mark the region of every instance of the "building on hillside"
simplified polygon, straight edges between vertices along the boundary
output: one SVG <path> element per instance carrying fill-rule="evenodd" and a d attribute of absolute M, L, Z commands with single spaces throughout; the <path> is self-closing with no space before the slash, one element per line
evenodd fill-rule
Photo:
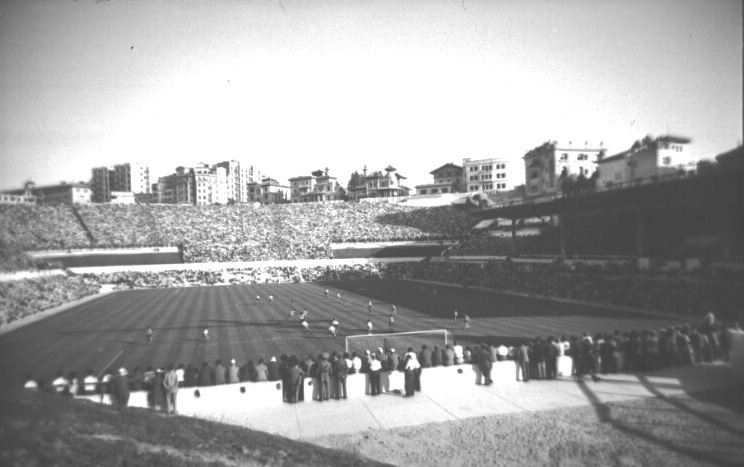
<path fill-rule="evenodd" d="M 159 178 L 158 185 L 155 191 L 157 202 L 169 204 L 190 204 L 199 205 L 228 204 L 228 179 L 225 168 L 216 166 L 211 168 L 205 163 L 199 163 L 194 167 L 188 167 L 178 166 L 174 174 Z"/>
<path fill-rule="evenodd" d="M 302 202 L 317 202 L 340 201 L 344 200 L 345 196 L 345 192 L 338 182 L 337 178 L 329 175 L 329 168 L 323 170 L 317 170 L 312 172 L 310 176 L 302 176 L 294 177 L 289 179 L 291 192 L 291 202 L 295 203 Z"/>
<path fill-rule="evenodd" d="M 106 167 L 97 167 L 92 169 L 92 175 L 90 184 L 93 191 L 93 201 L 97 203 L 111 202 L 111 192 L 150 193 L 151 189 L 150 180 L 149 167 L 140 163 L 124 163 Z"/>
<path fill-rule="evenodd" d="M 292 203 L 297 203 L 301 202 L 302 196 L 308 193 L 313 189 L 314 185 L 314 177 L 310 176 L 298 176 L 289 179 L 290 184 L 291 194 L 290 199 Z"/>
<path fill-rule="evenodd" d="M 181 166 L 175 168 L 175 173 L 158 179 L 157 198 L 157 203 L 174 204 L 195 204 L 195 187 L 193 169 Z"/>
<path fill-rule="evenodd" d="M 572 140 L 566 144 L 562 144 L 555 141 L 549 141 L 528 151 L 523 157 L 525 173 L 525 194 L 527 198 L 557 193 L 560 189 L 558 179 L 562 176 L 578 176 L 591 177 L 596 169 L 599 156 L 605 152 L 602 142 L 598 147 L 591 147 L 588 142 L 581 144 L 573 144 Z"/>
<path fill-rule="evenodd" d="M 635 142 L 630 149 L 608 157 L 600 157 L 598 161 L 599 176 L 597 182 L 597 188 L 601 189 L 616 186 L 632 185 L 645 182 L 649 182 L 659 177 L 683 175 L 690 171 L 696 170 L 696 164 L 692 157 L 689 145 L 691 139 L 684 137 L 666 135 L 655 138 L 648 136 L 641 140 Z"/>
<path fill-rule="evenodd" d="M 409 195 L 409 188 L 403 185 L 403 181 L 408 178 L 396 172 L 398 170 L 390 165 L 383 171 L 375 171 L 369 174 L 367 172 L 367 166 L 364 167 L 361 179 L 361 183 L 356 186 L 350 188 L 348 195 L 349 200 L 357 201 L 361 199 L 369 198 L 382 199 L 390 199 L 397 198 Z"/>
<path fill-rule="evenodd" d="M 271 204 L 289 202 L 291 196 L 290 193 L 290 187 L 279 183 L 276 179 L 267 177 L 262 180 L 262 183 L 252 182 L 248 184 L 248 202 L 254 203 L 257 202 L 263 204 Z"/>
<path fill-rule="evenodd" d="M 80 182 L 75 182 L 71 183 L 63 182 L 59 183 L 61 184 L 38 187 L 31 182 L 22 189 L 6 191 L 4 194 L 20 196 L 27 198 L 34 197 L 37 204 L 90 204 L 92 201 L 92 188 L 87 184 Z"/>
<path fill-rule="evenodd" d="M 512 181 L 508 178 L 507 166 L 508 162 L 506 158 L 493 158 L 474 160 L 466 157 L 463 161 L 463 184 L 466 192 L 471 192 L 480 191 L 493 193 L 511 190 L 514 186 Z"/>
<path fill-rule="evenodd" d="M 225 167 L 218 167 L 210 168 L 206 163 L 199 163 L 193 168 L 195 184 L 195 192 L 196 200 L 194 204 L 199 205 L 228 204 L 227 189 L 228 180 Z"/>
<path fill-rule="evenodd" d="M 111 199 L 111 193 L 115 184 L 115 173 L 113 167 L 97 167 L 92 169 L 92 174 L 90 183 L 93 193 L 93 202 L 98 203 L 108 203 Z"/>
<path fill-rule="evenodd" d="M 463 168 L 452 163 L 448 163 L 430 172 L 433 177 L 433 183 L 420 185 L 415 186 L 416 195 L 432 195 L 463 192 L 464 187 Z"/>
<path fill-rule="evenodd" d="M 213 168 L 221 167 L 226 170 L 227 184 L 226 189 L 228 202 L 239 203 L 245 203 L 250 202 L 249 188 L 249 184 L 262 182 L 263 178 L 259 170 L 250 165 L 241 164 L 239 161 L 233 160 L 216 163 Z"/>
<path fill-rule="evenodd" d="M 35 182 L 29 181 L 24 184 L 24 190 L 15 190 L 4 192 L 0 192 L 0 204 L 36 204 L 37 200 L 33 193 L 35 188 Z"/>

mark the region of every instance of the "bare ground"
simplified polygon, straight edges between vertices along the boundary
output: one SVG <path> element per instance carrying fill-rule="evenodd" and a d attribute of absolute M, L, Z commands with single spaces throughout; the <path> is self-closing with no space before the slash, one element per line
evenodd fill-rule
<path fill-rule="evenodd" d="M 322 446 L 342 450 L 379 461 L 402 466 L 428 466 L 554 465 L 558 466 L 597 465 L 644 466 L 744 465 L 744 387 L 736 387 L 689 395 L 641 399 L 573 408 L 485 417 L 387 430 L 371 430 L 353 434 L 318 437 L 309 441 Z"/>

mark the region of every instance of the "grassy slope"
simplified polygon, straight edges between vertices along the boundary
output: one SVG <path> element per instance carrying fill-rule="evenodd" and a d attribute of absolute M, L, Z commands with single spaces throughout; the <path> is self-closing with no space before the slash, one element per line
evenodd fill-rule
<path fill-rule="evenodd" d="M 337 451 L 260 432 L 196 419 L 159 414 L 152 411 L 136 409 L 121 410 L 108 406 L 65 399 L 52 395 L 15 391 L 3 387 L 0 396 L 0 465 L 13 466 L 58 465 L 63 466 L 152 465 L 165 466 L 232 465 L 315 466 L 368 466 L 385 465 L 348 452 Z"/>

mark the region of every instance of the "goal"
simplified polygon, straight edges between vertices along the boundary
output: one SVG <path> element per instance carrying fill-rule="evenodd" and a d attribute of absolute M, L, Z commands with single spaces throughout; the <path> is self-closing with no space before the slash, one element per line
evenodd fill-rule
<path fill-rule="evenodd" d="M 444 329 L 438 330 L 417 331 L 381 334 L 347 336 L 345 340 L 345 351 L 349 353 L 356 352 L 359 354 L 365 354 L 367 350 L 373 351 L 379 348 L 383 348 L 386 352 L 390 348 L 396 349 L 397 353 L 405 353 L 408 347 L 413 347 L 417 352 L 423 344 L 431 348 L 435 345 L 442 347 L 453 341 L 454 337 L 453 334 Z"/>

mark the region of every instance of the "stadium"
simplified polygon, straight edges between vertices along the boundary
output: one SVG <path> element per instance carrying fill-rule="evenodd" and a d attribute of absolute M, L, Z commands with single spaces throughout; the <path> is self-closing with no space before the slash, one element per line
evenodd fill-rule
<path fill-rule="evenodd" d="M 445 390 L 479 400 L 481 388 L 501 397 L 516 397 L 515 382 L 537 381 L 549 393 L 589 377 L 600 382 L 576 394 L 609 411 L 600 386 L 645 381 L 679 379 L 686 394 L 708 389 L 692 371 L 703 371 L 709 381 L 734 383 L 731 374 L 732 338 L 726 330 L 742 320 L 743 298 L 740 239 L 733 240 L 741 229 L 741 185 L 732 181 L 742 174 L 722 173 L 633 188 L 605 196 L 594 194 L 519 205 L 411 207 L 403 203 L 351 203 L 219 206 L 146 205 L 0 206 L 3 269 L 0 350 L 0 375 L 8 387 L 34 386 L 40 392 L 120 405 L 119 380 L 127 386 L 125 405 L 158 412 L 166 409 L 157 392 L 161 369 L 180 367 L 179 414 L 256 428 L 297 439 L 305 437 L 279 421 L 262 419 L 257 414 L 310 404 L 342 392 L 332 375 L 326 393 L 316 368 L 350 353 L 344 396 L 363 404 L 378 391 L 390 396 L 415 395 L 414 384 L 448 413 L 458 413 L 436 398 Z M 665 220 L 634 228 L 615 228 L 629 223 L 639 195 Z M 737 451 L 733 446 L 712 457 L 706 449 L 677 449 L 680 459 L 729 463 Z M 703 213 L 719 208 L 722 198 L 733 215 L 727 224 L 708 223 Z M 316 426 L 314 435 L 344 433 L 389 426 L 379 421 L 336 431 Z M 390 417 L 401 406 L 389 402 L 372 410 L 373 418 Z M 517 229 L 539 225 L 538 235 L 519 235 Z M 292 366 L 303 371 L 299 382 L 288 381 Z M 669 237 L 669 225 L 689 226 Z M 485 409 L 457 419 L 494 414 Z M 372 377 L 376 372 L 383 381 L 377 389 Z M 433 415 L 413 425 L 440 420 Z M 317 444 L 340 447 L 326 438 Z M 418 360 L 419 368 L 406 368 L 411 360 Z M 361 411 L 343 414 L 363 419 Z M 511 218 L 511 223 L 485 221 Z"/>

